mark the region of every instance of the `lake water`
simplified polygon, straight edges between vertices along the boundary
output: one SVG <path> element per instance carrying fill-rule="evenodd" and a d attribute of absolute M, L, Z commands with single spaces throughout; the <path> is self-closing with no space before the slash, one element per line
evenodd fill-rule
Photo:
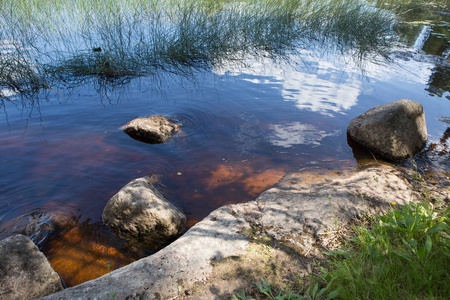
<path fill-rule="evenodd" d="M 359 162 L 347 141 L 346 128 L 351 119 L 375 106 L 404 98 L 420 102 L 424 107 L 430 142 L 438 142 L 449 125 L 450 109 L 450 92 L 430 84 L 436 76 L 438 59 L 420 51 L 432 37 L 430 26 L 418 25 L 391 56 L 392 60 L 354 62 L 350 54 L 320 53 L 306 49 L 277 62 L 267 57 L 249 55 L 239 62 L 228 61 L 202 69 L 189 69 L 183 74 L 160 70 L 151 75 L 129 78 L 119 84 L 115 78 L 97 77 L 74 86 L 55 86 L 25 98 L 8 89 L 3 90 L 4 97 L 0 101 L 0 239 L 18 233 L 29 234 L 45 252 L 53 266 L 71 286 L 106 273 L 154 251 L 120 240 L 101 223 L 101 214 L 106 202 L 122 187 L 134 178 L 157 174 L 161 180 L 157 186 L 167 199 L 188 216 L 188 228 L 222 205 L 250 201 L 278 181 L 284 174 L 310 168 L 338 169 L 357 166 Z M 183 127 L 169 142 L 164 144 L 146 144 L 132 139 L 120 130 L 120 126 L 135 118 L 161 114 L 175 118 Z M 442 57 L 448 55 L 448 40 L 446 46 L 438 55 Z"/>

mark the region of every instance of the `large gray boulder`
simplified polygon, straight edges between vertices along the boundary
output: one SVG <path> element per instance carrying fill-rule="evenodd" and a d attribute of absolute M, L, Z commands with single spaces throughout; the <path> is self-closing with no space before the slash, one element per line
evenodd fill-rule
<path fill-rule="evenodd" d="M 137 118 L 122 126 L 121 129 L 126 133 L 135 139 L 149 143 L 163 143 L 168 142 L 170 138 L 181 126 L 177 124 L 168 118 L 164 116 L 158 115 L 148 116 L 150 117 Z"/>
<path fill-rule="evenodd" d="M 411 158 L 419 152 L 425 147 L 427 139 L 427 132 L 423 107 L 419 102 L 403 99 L 375 107 L 353 119 L 349 124 L 347 131 L 351 138 L 357 142 L 365 146 L 370 150 L 390 160 L 396 161 Z"/>
<path fill-rule="evenodd" d="M 187 218 L 174 206 L 161 195 L 153 185 L 153 179 L 150 177 L 144 177 L 133 180 L 125 186 L 115 195 L 109 200 L 104 209 L 102 217 L 104 223 L 114 230 L 118 235 L 125 239 L 137 241 L 141 243 L 156 246 L 156 247 L 179 235 L 184 227 Z"/>
<path fill-rule="evenodd" d="M 40 252 L 35 244 L 26 236 L 19 234 L 0 241 L 0 299 L 28 299 L 46 296 L 54 293 L 63 289 L 59 276 L 52 268 L 45 256 Z"/>

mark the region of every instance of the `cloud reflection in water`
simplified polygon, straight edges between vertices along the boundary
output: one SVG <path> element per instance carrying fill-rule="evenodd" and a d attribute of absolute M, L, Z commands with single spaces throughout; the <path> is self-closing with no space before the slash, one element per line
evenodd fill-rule
<path fill-rule="evenodd" d="M 299 58 L 297 61 L 301 61 L 301 65 L 295 66 L 275 63 L 268 58 L 246 61 L 246 68 L 242 68 L 242 66 L 228 65 L 215 69 L 214 72 L 219 75 L 236 75 L 244 74 L 253 75 L 248 79 L 243 79 L 256 83 L 269 83 L 267 80 L 280 86 L 281 93 L 285 101 L 293 101 L 298 109 L 303 110 L 308 110 L 328 116 L 333 116 L 334 114 L 343 113 L 357 104 L 359 96 L 363 88 L 363 84 L 361 78 L 361 72 L 351 62 L 345 63 L 330 62 L 309 56 Z M 255 79 L 255 76 L 261 77 L 261 79 Z"/>
<path fill-rule="evenodd" d="M 269 138 L 271 144 L 282 147 L 289 148 L 295 145 L 301 145 L 299 144 L 308 145 L 319 146 L 322 139 L 328 136 L 332 136 L 336 135 L 341 132 L 337 130 L 331 133 L 327 133 L 321 130 L 310 124 L 306 124 L 298 122 L 291 122 L 284 124 L 276 124 L 269 126 L 273 134 Z"/>

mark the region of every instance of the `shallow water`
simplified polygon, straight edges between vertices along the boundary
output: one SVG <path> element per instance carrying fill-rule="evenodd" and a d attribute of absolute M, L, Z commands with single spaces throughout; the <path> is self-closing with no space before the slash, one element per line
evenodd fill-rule
<path fill-rule="evenodd" d="M 71 286 L 106 273 L 153 251 L 119 240 L 101 222 L 102 210 L 108 200 L 124 185 L 135 178 L 155 174 L 160 176 L 159 188 L 168 200 L 188 215 L 188 228 L 222 205 L 249 201 L 274 184 L 285 174 L 307 168 L 337 169 L 359 165 L 347 141 L 346 128 L 350 120 L 374 106 L 405 98 L 418 101 L 424 106 L 430 142 L 438 142 L 449 125 L 443 121 L 450 117 L 450 92 L 443 90 L 429 92 L 437 59 L 417 52 L 415 48 L 403 48 L 392 55 L 393 62 L 355 64 L 349 55 L 321 54 L 305 50 L 277 63 L 270 59 L 250 57 L 239 63 L 227 63 L 207 69 L 189 71 L 189 76 L 160 71 L 155 74 L 131 79 L 125 84 L 114 86 L 99 79 L 70 88 L 61 87 L 43 91 L 28 99 L 15 95 L 0 100 L 0 239 L 21 232 L 32 236 L 45 252 L 53 266 Z M 118 128 L 132 119 L 160 113 L 177 119 L 183 128 L 166 144 L 152 145 L 133 140 Z M 411 46 L 425 45 L 424 30 L 417 30 L 416 41 Z"/>

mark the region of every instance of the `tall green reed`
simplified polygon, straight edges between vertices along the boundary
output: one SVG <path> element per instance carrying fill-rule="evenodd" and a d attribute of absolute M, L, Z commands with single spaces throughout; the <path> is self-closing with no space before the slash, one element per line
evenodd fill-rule
<path fill-rule="evenodd" d="M 305 49 L 333 53 L 349 53 L 359 61 L 368 55 L 384 53 L 388 48 L 394 16 L 389 12 L 378 9 L 364 1 L 356 0 L 223 0 L 219 1 L 207 0 L 80 0 L 5 0 L 0 2 L 1 39 L 11 41 L 16 49 L 16 55 L 43 71 L 43 75 L 49 82 L 55 79 L 68 80 L 81 77 L 102 76 L 111 77 L 134 76 L 157 72 L 160 68 L 178 72 L 187 68 L 205 68 L 221 63 L 226 60 L 241 60 L 249 55 L 282 58 Z"/>

